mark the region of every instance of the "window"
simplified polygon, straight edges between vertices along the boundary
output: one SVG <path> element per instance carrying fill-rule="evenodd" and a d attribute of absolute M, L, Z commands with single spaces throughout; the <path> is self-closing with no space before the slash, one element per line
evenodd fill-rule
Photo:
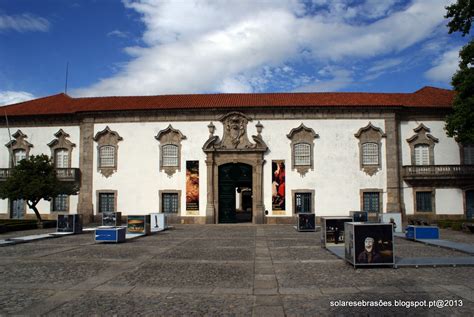
<path fill-rule="evenodd" d="M 295 166 L 307 166 L 311 165 L 311 146 L 308 144 L 303 143 L 299 143 L 294 145 Z"/>
<path fill-rule="evenodd" d="M 380 193 L 378 192 L 363 192 L 363 211 L 365 211 L 371 213 L 379 213 L 380 211 Z"/>
<path fill-rule="evenodd" d="M 56 168 L 68 168 L 69 166 L 69 151 L 66 149 L 57 149 L 56 151 L 55 149 L 55 154 L 54 163 Z"/>
<path fill-rule="evenodd" d="M 53 198 L 52 205 L 52 211 L 65 212 L 69 211 L 68 210 L 68 195 L 67 195 L 61 194 L 63 195 L 59 195 Z"/>
<path fill-rule="evenodd" d="M 312 211 L 311 204 L 312 206 L 311 200 L 312 202 L 312 194 L 310 193 L 295 193 L 295 213 L 311 213 Z"/>
<path fill-rule="evenodd" d="M 18 165 L 19 161 L 23 160 L 21 159 L 26 159 L 26 151 L 21 149 L 19 149 L 14 151 L 14 164 L 15 166 Z"/>
<path fill-rule="evenodd" d="M 99 203 L 98 201 L 99 208 L 98 212 L 100 213 L 107 212 L 115 212 L 115 193 L 99 193 Z"/>
<path fill-rule="evenodd" d="M 430 191 L 420 191 L 416 192 L 416 205 L 415 207 L 417 212 L 431 212 L 433 211 L 432 200 L 432 192 Z"/>
<path fill-rule="evenodd" d="M 377 143 L 376 143 L 368 142 L 370 143 L 366 143 L 362 144 L 362 164 L 365 165 L 378 165 L 379 163 L 379 148 Z"/>
<path fill-rule="evenodd" d="M 99 154 L 99 166 L 102 167 L 114 167 L 115 165 L 115 148 L 116 147 L 107 145 L 105 146 L 100 147 Z"/>
<path fill-rule="evenodd" d="M 426 144 L 418 144 L 417 146 L 416 144 L 414 148 L 415 152 L 415 165 L 430 165 L 429 152 L 429 146 Z"/>
<path fill-rule="evenodd" d="M 178 213 L 179 207 L 178 193 L 163 193 L 162 196 L 162 212 L 165 213 Z"/>
<path fill-rule="evenodd" d="M 178 166 L 178 146 L 174 145 L 164 145 L 162 148 L 162 159 L 163 165 L 161 166 L 167 167 L 174 166 Z"/>
<path fill-rule="evenodd" d="M 474 163 L 474 144 L 468 144 L 463 146 L 463 157 L 464 161 L 463 164 L 469 165 L 473 165 Z"/>

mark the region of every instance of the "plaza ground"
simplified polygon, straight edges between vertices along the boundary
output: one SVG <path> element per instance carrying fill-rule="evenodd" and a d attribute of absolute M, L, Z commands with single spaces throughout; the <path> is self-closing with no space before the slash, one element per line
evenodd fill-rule
<path fill-rule="evenodd" d="M 374 268 L 356 269 L 321 247 L 320 232 L 298 232 L 290 225 L 176 225 L 174 229 L 119 244 L 96 244 L 91 233 L 55 238 L 19 245 L 0 247 L 0 315 L 117 315 L 121 316 L 144 315 L 194 315 L 281 316 L 361 315 L 398 315 L 402 316 L 437 315 L 471 315 L 474 311 L 474 267 Z M 463 253 L 395 238 L 395 254 L 401 257 L 444 257 L 469 256 Z M 457 307 L 431 308 L 415 308 L 393 307 L 397 301 L 405 303 L 412 301 L 455 300 L 445 304 L 456 303 Z M 441 230 L 441 239 L 474 244 L 474 235 L 448 230 Z M 340 301 L 384 301 L 392 303 L 392 307 L 343 307 Z M 16 236 L 48 232 L 48 229 L 0 234 L 0 239 Z"/>

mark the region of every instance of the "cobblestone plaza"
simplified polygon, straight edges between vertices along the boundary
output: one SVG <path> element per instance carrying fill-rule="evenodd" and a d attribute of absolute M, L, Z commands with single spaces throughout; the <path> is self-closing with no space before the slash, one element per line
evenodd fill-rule
<path fill-rule="evenodd" d="M 142 315 L 195 315 L 282 316 L 361 315 L 472 315 L 474 308 L 474 267 L 373 268 L 355 269 L 320 246 L 320 232 L 298 232 L 290 225 L 177 225 L 171 230 L 118 244 L 96 244 L 91 233 L 50 239 L 0 248 L 0 315 L 117 315 L 121 316 Z M 468 256 L 463 253 L 395 238 L 395 254 L 399 257 L 445 257 Z M 441 229 L 441 239 L 474 244 L 474 235 Z M 428 302 L 442 299 L 456 307 L 432 308 L 425 307 L 407 308 L 400 305 Z M 377 301 L 393 307 L 345 307 L 344 302 L 360 303 Z M 0 239 L 48 231 L 40 230 L 1 234 Z"/>

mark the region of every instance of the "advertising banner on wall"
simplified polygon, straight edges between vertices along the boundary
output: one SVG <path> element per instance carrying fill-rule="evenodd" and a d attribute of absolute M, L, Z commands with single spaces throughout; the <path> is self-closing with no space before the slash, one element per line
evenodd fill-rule
<path fill-rule="evenodd" d="M 272 210 L 285 210 L 285 162 L 284 160 L 273 160 L 272 163 Z"/>
<path fill-rule="evenodd" d="M 186 210 L 199 210 L 199 161 L 186 161 Z"/>

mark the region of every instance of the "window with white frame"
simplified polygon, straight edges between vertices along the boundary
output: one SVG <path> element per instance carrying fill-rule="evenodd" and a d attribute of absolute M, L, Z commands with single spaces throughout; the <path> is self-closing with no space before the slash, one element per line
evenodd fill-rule
<path fill-rule="evenodd" d="M 294 145 L 294 148 L 295 166 L 306 166 L 311 165 L 311 147 L 309 144 L 303 143 L 299 143 Z"/>
<path fill-rule="evenodd" d="M 414 146 L 415 160 L 415 165 L 430 165 L 429 146 L 430 145 L 424 144 L 418 144 Z"/>
<path fill-rule="evenodd" d="M 473 165 L 474 163 L 474 144 L 468 144 L 463 146 L 463 157 L 464 161 L 463 164 L 469 165 Z"/>
<path fill-rule="evenodd" d="M 53 198 L 52 205 L 52 211 L 63 212 L 67 212 L 68 210 L 68 195 L 62 194 Z"/>
<path fill-rule="evenodd" d="M 178 162 L 179 156 L 178 152 L 179 152 L 178 146 L 170 144 L 162 146 L 162 166 L 167 167 L 174 166 L 178 166 Z"/>
<path fill-rule="evenodd" d="M 162 212 L 165 213 L 178 213 L 179 205 L 178 197 L 178 193 L 162 193 Z"/>
<path fill-rule="evenodd" d="M 114 167 L 115 165 L 115 146 L 106 145 L 101 147 L 100 146 L 99 155 L 99 166 L 102 167 Z"/>
<path fill-rule="evenodd" d="M 54 163 L 56 168 L 68 168 L 69 166 L 69 151 L 66 149 L 63 148 L 55 150 L 55 154 Z"/>
<path fill-rule="evenodd" d="M 379 145 L 376 143 L 371 142 L 367 142 L 367 143 L 362 144 L 362 164 L 365 165 L 379 165 Z"/>

